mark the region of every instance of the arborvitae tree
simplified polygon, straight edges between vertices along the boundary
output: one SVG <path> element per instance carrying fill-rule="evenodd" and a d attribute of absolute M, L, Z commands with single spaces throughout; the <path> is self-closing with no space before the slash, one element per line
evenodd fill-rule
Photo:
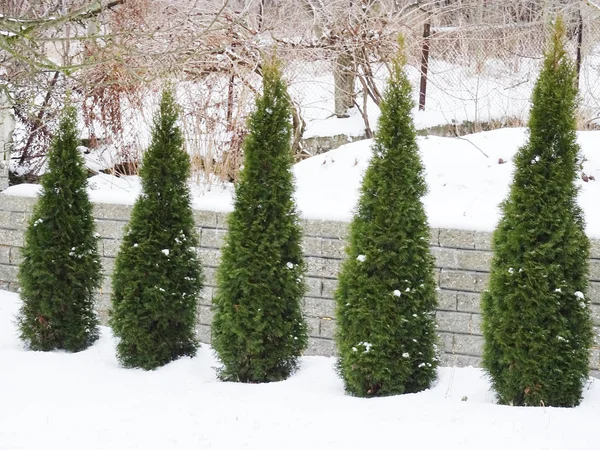
<path fill-rule="evenodd" d="M 159 112 L 154 120 L 151 145 L 145 154 L 140 173 L 143 191 L 134 206 L 115 265 L 110 323 L 119 340 L 117 351 L 120 362 L 127 367 L 136 367 L 151 370 L 184 356 L 194 356 L 198 346 L 195 334 L 197 300 L 203 281 L 201 267 L 196 255 L 198 243 L 189 189 L 187 183 L 190 167 L 189 155 L 184 151 L 182 133 L 177 125 L 178 109 L 170 89 L 166 89 L 162 95 Z"/>
<path fill-rule="evenodd" d="M 221 379 L 245 382 L 267 382 L 285 379 L 297 368 L 298 358 L 307 344 L 307 328 L 300 308 L 305 289 L 304 277 L 305 269 L 301 247 L 301 231 L 293 197 L 294 186 L 291 168 L 293 161 L 290 145 L 290 105 L 277 63 L 271 63 L 263 67 L 263 95 L 257 99 L 256 108 L 249 120 L 249 133 L 244 142 L 244 165 L 235 192 L 234 210 L 229 217 L 229 231 L 218 272 L 216 297 L 213 301 L 215 312 L 212 328 L 212 343 L 223 365 L 219 373 Z"/>
<path fill-rule="evenodd" d="M 101 281 L 101 269 L 91 203 L 87 193 L 87 171 L 82 157 L 77 148 L 79 142 L 76 130 L 76 110 L 68 105 L 63 113 L 58 130 L 49 151 L 47 172 L 43 175 L 41 196 L 36 204 L 25 235 L 25 244 L 22 251 L 23 257 L 19 272 L 20 292 L 23 304 L 17 319 L 21 338 L 31 350 L 47 351 L 61 349 L 74 352 L 83 350 L 91 345 L 98 337 L 98 319 L 94 308 L 94 294 Z"/>
<path fill-rule="evenodd" d="M 336 341 L 339 352 L 338 367 L 348 393 L 362 397 L 382 396 L 417 392 L 427 388 L 435 377 L 437 364 L 435 323 L 436 289 L 434 278 L 434 261 L 429 249 L 430 231 L 421 199 L 427 190 L 411 115 L 412 104 L 410 84 L 404 71 L 403 41 L 400 39 L 401 49 L 394 61 L 383 101 L 370 164 L 364 176 L 358 207 L 350 228 L 350 241 L 347 250 L 348 257 L 342 267 L 335 297 L 337 302 L 337 322 Z"/>
<path fill-rule="evenodd" d="M 580 402 L 584 382 L 588 374 L 588 354 L 592 341 L 592 325 L 588 301 L 586 297 L 589 243 L 584 231 L 583 213 L 576 202 L 577 190 L 575 183 L 579 148 L 576 142 L 576 73 L 564 47 L 565 32 L 563 21 L 558 19 L 539 78 L 534 89 L 529 124 L 529 140 L 515 155 L 515 173 L 509 196 L 502 205 L 502 217 L 493 237 L 494 254 L 488 289 L 483 295 L 484 366 L 501 403 L 515 405 L 541 406 L 574 406 Z"/>

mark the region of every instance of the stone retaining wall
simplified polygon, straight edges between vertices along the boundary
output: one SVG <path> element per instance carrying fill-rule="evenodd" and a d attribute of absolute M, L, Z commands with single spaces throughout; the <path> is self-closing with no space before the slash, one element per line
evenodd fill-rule
<path fill-rule="evenodd" d="M 431 229 L 431 248 L 437 262 L 436 275 L 439 286 L 439 304 L 437 314 L 438 330 L 444 354 L 444 365 L 479 366 L 483 342 L 480 330 L 481 317 L 479 304 L 480 294 L 486 286 L 491 256 L 491 233 L 448 229 Z M 308 267 L 308 292 L 303 302 L 310 330 L 308 354 L 332 356 L 335 351 L 332 339 L 335 323 L 333 294 L 337 284 L 336 277 L 343 257 L 348 224 L 340 222 L 305 220 L 303 226 L 305 235 L 303 245 Z M 226 231 L 226 214 L 196 210 L 195 215 L 200 241 L 199 253 L 206 278 L 206 286 L 201 296 L 198 321 L 198 331 L 202 342 L 210 342 L 210 326 L 212 319 L 211 303 L 215 284 L 215 271 L 219 261 L 221 247 Z M 35 199 L 0 194 L 0 287 L 14 290 L 18 287 L 16 281 L 24 230 Z M 95 210 L 104 270 L 107 274 L 98 301 L 97 308 L 105 324 L 110 304 L 110 276 L 123 231 L 131 210 L 130 206 L 107 204 L 95 204 Z M 593 351 L 592 368 L 595 376 L 600 376 L 600 241 L 593 240 L 590 264 L 590 293 L 595 324 L 596 346 Z"/>

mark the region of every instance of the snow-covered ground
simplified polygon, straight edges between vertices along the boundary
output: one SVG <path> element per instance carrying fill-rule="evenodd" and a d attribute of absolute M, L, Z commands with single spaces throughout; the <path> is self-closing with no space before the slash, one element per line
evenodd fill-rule
<path fill-rule="evenodd" d="M 498 205 L 506 197 L 514 170 L 513 158 L 519 147 L 525 143 L 527 137 L 525 128 L 508 128 L 466 136 L 462 139 L 429 136 L 418 139 L 429 191 L 424 200 L 430 225 L 434 227 L 492 231 L 500 218 Z M 296 194 L 300 210 L 306 217 L 345 220 L 349 219 L 357 200 L 360 183 L 371 156 L 371 141 L 360 141 L 308 159 L 296 165 L 295 170 L 298 186 Z M 588 235 L 600 238 L 600 211 L 597 204 L 600 194 L 600 155 L 598 151 L 600 132 L 578 132 L 578 140 L 582 148 L 583 164 L 583 173 L 598 180 L 585 182 L 580 178 L 577 183 L 581 187 L 579 201 L 586 215 Z"/>
<path fill-rule="evenodd" d="M 431 226 L 492 231 L 499 218 L 498 204 L 506 197 L 514 168 L 512 162 L 513 156 L 526 139 L 526 130 L 522 128 L 507 128 L 466 136 L 462 139 L 430 136 L 419 138 L 419 144 L 426 171 L 429 192 L 424 201 Z M 297 185 L 296 199 L 303 217 L 312 219 L 349 220 L 356 203 L 362 176 L 371 156 L 371 139 L 343 146 L 327 153 L 310 158 L 297 164 L 294 168 Z M 588 235 L 600 239 L 600 209 L 597 202 L 600 197 L 600 131 L 578 132 L 578 137 L 584 158 L 583 173 L 596 179 L 585 182 L 580 178 L 578 183 L 581 187 L 579 201 L 585 212 Z M 90 179 L 90 193 L 92 200 L 99 202 L 132 204 L 141 190 L 138 177 L 118 177 L 100 175 Z M 194 208 L 224 211 L 231 211 L 233 188 L 231 184 L 205 186 L 192 184 Z M 39 187 L 34 185 L 18 185 L 5 190 L 6 194 L 32 196 L 38 192 Z"/>
<path fill-rule="evenodd" d="M 139 449 L 147 450 L 252 449 L 270 450 L 289 449 L 340 449 L 349 450 L 405 448 L 480 450 L 590 449 L 598 447 L 597 427 L 600 416 L 600 383 L 591 379 L 586 387 L 582 404 L 575 409 L 506 407 L 494 404 L 494 397 L 481 370 L 472 368 L 440 368 L 435 386 L 423 393 L 376 399 L 357 399 L 344 394 L 342 382 L 335 373 L 333 357 L 303 357 L 299 371 L 288 381 L 262 385 L 223 383 L 216 379 L 214 368 L 217 364 L 208 346 L 203 346 L 195 358 L 185 358 L 152 372 L 119 368 L 115 357 L 114 340 L 108 328 L 103 328 L 100 340 L 88 350 L 75 354 L 60 352 L 45 353 L 26 351 L 16 336 L 14 318 L 20 302 L 16 294 L 0 291 L 0 450 L 46 449 L 50 450 Z"/>

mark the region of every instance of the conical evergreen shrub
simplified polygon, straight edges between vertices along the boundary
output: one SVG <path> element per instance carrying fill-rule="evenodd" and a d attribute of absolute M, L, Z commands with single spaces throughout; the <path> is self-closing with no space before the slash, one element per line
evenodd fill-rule
<path fill-rule="evenodd" d="M 171 90 L 167 89 L 163 92 L 158 113 L 154 120 L 151 145 L 145 154 L 140 173 L 143 191 L 134 206 L 115 265 L 110 323 L 119 341 L 117 348 L 118 359 L 126 367 L 136 367 L 151 370 L 184 356 L 194 356 L 198 346 L 195 334 L 198 295 L 203 283 L 202 271 L 195 252 L 198 242 L 187 181 L 190 168 L 189 157 L 183 147 L 182 133 L 177 125 L 178 109 Z"/>
<path fill-rule="evenodd" d="M 335 337 L 339 353 L 338 367 L 348 393 L 363 397 L 381 396 L 417 392 L 427 388 L 435 378 L 437 365 L 435 324 L 436 288 L 434 277 L 434 261 L 429 249 L 430 235 L 426 214 L 421 200 L 427 190 L 411 115 L 412 106 L 411 87 L 404 71 L 403 44 L 394 62 L 381 106 L 381 111 L 370 164 L 364 176 L 357 210 L 351 224 L 347 259 L 343 265 L 339 277 L 339 286 L 335 295 L 337 303 L 337 328 Z"/>
<path fill-rule="evenodd" d="M 91 205 L 87 192 L 87 171 L 82 157 L 77 148 L 79 142 L 76 129 L 76 110 L 68 105 L 63 112 L 58 129 L 48 155 L 48 169 L 41 179 L 42 189 L 41 196 L 36 204 L 25 235 L 25 243 L 22 252 L 23 258 L 19 272 L 20 293 L 23 303 L 18 318 L 20 337 L 30 349 L 45 351 L 61 349 L 73 352 L 84 350 L 98 338 L 98 319 L 94 309 L 94 294 L 101 281 L 101 269 Z"/>
<path fill-rule="evenodd" d="M 291 130 L 290 122 L 291 114 L 286 88 L 276 63 L 270 63 L 263 67 L 263 94 L 257 100 L 255 110 L 249 120 L 249 134 L 243 143 L 244 165 L 235 192 L 234 210 L 229 217 L 229 231 L 224 248 L 217 278 L 218 289 L 213 304 L 215 312 L 212 328 L 212 344 L 223 366 L 219 374 L 222 379 L 246 382 L 267 382 L 285 379 L 297 368 L 299 356 L 307 344 L 307 329 L 302 313 L 301 304 L 305 289 L 304 277 L 305 269 L 301 247 L 301 230 L 293 198 L 294 184 L 291 170 L 293 159 L 290 146 Z"/>
<path fill-rule="evenodd" d="M 515 172 L 509 195 L 502 205 L 502 217 L 493 237 L 493 259 L 488 289 L 482 296 L 483 330 L 485 340 L 483 364 L 489 374 L 500 403 L 533 406 L 574 406 L 580 402 L 583 385 L 588 374 L 588 355 L 592 340 L 592 326 L 588 301 L 586 297 L 589 243 L 584 231 L 583 213 L 576 202 L 577 190 L 575 183 L 579 148 L 576 142 L 576 76 L 574 67 L 564 49 L 565 33 L 563 21 L 558 19 L 540 74 L 533 93 L 528 142 L 515 155 Z"/>

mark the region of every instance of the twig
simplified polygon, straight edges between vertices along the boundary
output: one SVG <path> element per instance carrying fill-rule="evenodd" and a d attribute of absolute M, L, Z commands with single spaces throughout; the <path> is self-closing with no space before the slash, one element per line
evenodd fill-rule
<path fill-rule="evenodd" d="M 513 89 L 530 81 L 530 79 L 525 79 L 512 85 L 504 88 L 504 90 L 509 90 Z"/>
<path fill-rule="evenodd" d="M 43 102 L 37 116 L 32 124 L 34 125 L 30 132 L 26 143 L 22 151 L 20 159 L 18 164 L 22 165 L 28 157 L 28 153 L 30 148 L 33 143 L 36 134 L 40 129 L 45 128 L 43 121 L 44 116 L 47 108 L 50 102 L 54 88 L 58 80 L 60 72 L 56 71 L 50 83 Z"/>
<path fill-rule="evenodd" d="M 355 99 L 352 100 L 363 118 L 365 126 L 365 134 L 368 139 L 372 138 L 373 134 L 370 125 L 367 112 L 367 104 L 368 96 L 366 92 L 367 87 L 364 80 L 360 76 L 359 78 L 363 86 L 363 99 L 364 109 L 362 109 Z"/>
<path fill-rule="evenodd" d="M 467 139 L 460 136 L 455 136 L 456 139 L 460 139 L 465 141 L 468 142 L 475 147 L 487 158 L 489 158 L 489 156 L 479 147 L 471 141 Z"/>
<path fill-rule="evenodd" d="M 588 3 L 591 6 L 595 7 L 596 9 L 600 10 L 600 5 L 596 4 L 594 1 L 590 0 L 588 0 L 587 4 Z"/>
<path fill-rule="evenodd" d="M 458 128 L 458 124 L 456 123 L 454 123 L 454 129 L 455 137 L 456 139 L 460 139 L 465 141 L 468 142 L 475 147 L 487 158 L 489 158 L 489 156 L 479 147 L 471 141 L 459 135 Z"/>

